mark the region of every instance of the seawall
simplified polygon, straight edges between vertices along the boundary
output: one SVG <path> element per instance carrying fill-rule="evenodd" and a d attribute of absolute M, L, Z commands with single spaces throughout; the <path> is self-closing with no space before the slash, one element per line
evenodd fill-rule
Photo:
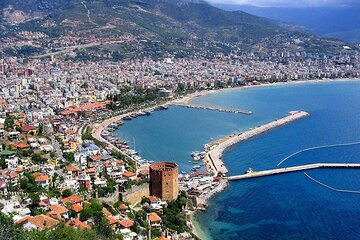
<path fill-rule="evenodd" d="M 233 145 L 241 142 L 270 130 L 286 124 L 299 119 L 309 116 L 309 113 L 302 111 L 291 111 L 288 116 L 271 122 L 260 126 L 245 132 L 244 133 L 234 134 L 221 139 L 217 140 L 205 145 L 205 149 L 207 153 L 205 159 L 208 169 L 215 175 L 221 174 L 226 175 L 228 171 L 221 158 L 225 150 Z"/>

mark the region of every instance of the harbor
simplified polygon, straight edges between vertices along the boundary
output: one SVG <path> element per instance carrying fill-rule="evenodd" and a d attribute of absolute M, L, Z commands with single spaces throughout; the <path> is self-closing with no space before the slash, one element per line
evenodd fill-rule
<path fill-rule="evenodd" d="M 212 172 L 213 175 L 227 175 L 228 171 L 221 158 L 225 150 L 233 145 L 246 140 L 283 125 L 302 118 L 309 116 L 309 113 L 302 111 L 291 111 L 288 116 L 271 122 L 255 128 L 253 128 L 248 131 L 241 133 L 233 134 L 224 138 L 214 141 L 204 146 L 204 150 L 207 152 L 204 160 L 207 165 L 208 170 Z"/>
<path fill-rule="evenodd" d="M 113 132 L 117 129 L 124 124 L 124 121 L 128 121 L 137 117 L 150 115 L 153 111 L 164 110 L 168 109 L 168 104 L 161 104 L 144 109 L 130 112 L 121 114 L 111 118 L 105 120 L 99 124 L 95 125 L 92 132 L 92 136 L 96 139 L 107 144 L 107 149 L 111 151 L 117 151 L 125 155 L 129 159 L 137 164 L 138 166 L 147 165 L 152 162 L 144 159 L 139 156 L 135 149 L 130 149 L 127 142 L 119 139 L 114 136 Z"/>

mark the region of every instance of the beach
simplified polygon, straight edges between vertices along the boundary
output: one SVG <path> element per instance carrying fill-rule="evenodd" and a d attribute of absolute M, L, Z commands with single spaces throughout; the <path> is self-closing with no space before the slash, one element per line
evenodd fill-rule
<path fill-rule="evenodd" d="M 107 141 L 101 137 L 101 132 L 105 129 L 111 124 L 116 122 L 139 111 L 149 111 L 155 108 L 160 106 L 176 104 L 177 105 L 189 105 L 191 101 L 195 98 L 204 96 L 210 94 L 231 91 L 235 89 L 243 89 L 263 87 L 274 86 L 278 86 L 292 84 L 315 83 L 336 82 L 354 80 L 360 80 L 360 79 L 325 79 L 321 80 L 317 79 L 318 80 L 303 80 L 283 82 L 267 83 L 255 85 L 239 86 L 230 88 L 226 88 L 213 90 L 204 90 L 195 92 L 181 97 L 177 99 L 172 99 L 163 104 L 159 104 L 155 106 L 149 107 L 145 109 L 141 109 L 119 115 L 113 117 L 105 120 L 93 129 L 93 134 L 92 132 L 93 137 L 100 141 L 105 142 L 112 149 L 119 150 L 115 146 Z"/>
<path fill-rule="evenodd" d="M 275 128 L 295 120 L 308 116 L 308 113 L 300 111 L 296 111 L 285 117 L 275 121 L 250 130 L 240 134 L 233 134 L 219 140 L 210 143 L 209 146 L 215 147 L 207 152 L 206 157 L 206 165 L 209 171 L 216 175 L 220 172 L 226 174 L 228 171 L 221 158 L 226 149 L 236 144 Z M 237 87 L 237 89 L 255 88 L 260 87 L 277 86 L 291 84 L 314 83 L 336 82 L 341 81 L 349 81 L 349 79 L 343 79 L 339 80 L 316 80 L 300 81 L 286 82 L 248 86 Z M 192 99 L 209 94 L 234 90 L 236 88 L 225 88 L 227 89 L 214 90 L 197 92 L 183 97 L 180 99 L 169 101 L 168 104 L 174 103 L 189 104 Z M 102 129 L 105 129 L 108 125 L 134 113 L 132 112 L 117 116 L 113 118 L 106 120 L 95 129 L 94 130 L 93 134 L 97 133 L 100 138 Z M 221 187 L 217 187 L 211 194 L 207 194 L 204 198 L 205 201 L 212 197 L 214 193 L 222 191 L 227 186 L 224 183 Z M 196 234 L 202 235 L 200 229 L 195 230 Z M 195 223 L 193 229 L 197 228 Z"/>
<path fill-rule="evenodd" d="M 223 149 L 220 149 L 221 153 L 218 158 L 221 160 L 218 165 L 223 163 L 221 159 L 224 152 L 230 147 L 257 135 L 264 133 L 264 131 L 259 131 L 261 128 L 256 130 L 254 135 L 254 131 L 256 128 L 248 130 L 243 133 L 246 138 L 239 141 L 235 141 L 236 137 L 237 137 L 238 133 L 230 135 L 219 140 L 230 143 L 227 147 L 224 143 L 220 146 L 223 146 Z M 343 82 L 350 81 L 347 79 L 340 80 L 323 80 L 303 81 L 289 82 L 281 83 L 267 84 L 252 86 L 239 87 L 237 90 L 251 88 L 268 87 L 286 85 L 291 85 L 307 83 L 315 84 L 319 83 L 336 82 Z M 190 104 L 192 99 L 209 94 L 220 92 L 232 91 L 236 91 L 235 88 L 229 88 L 225 89 L 199 92 L 194 93 L 179 100 L 175 100 L 175 102 L 184 100 L 185 103 Z M 200 228 L 199 223 L 195 220 L 193 224 L 194 228 L 194 233 L 201 238 L 206 239 L 203 234 Z M 209 170 L 215 169 L 211 160 L 207 165 Z M 205 200 L 207 200 L 215 194 L 207 194 Z M 265 131 L 268 131 L 277 126 L 272 126 L 272 128 Z M 222 191 L 222 189 L 218 188 L 215 190 L 221 190 L 216 192 Z M 281 116 L 278 116 L 280 121 Z M 249 110 L 253 110 L 250 107 Z M 244 134 L 250 132 L 250 134 Z M 228 166 L 222 166 L 226 168 Z M 196 214 L 195 216 L 192 218 L 196 218 Z M 295 119 L 291 121 L 295 121 Z"/>

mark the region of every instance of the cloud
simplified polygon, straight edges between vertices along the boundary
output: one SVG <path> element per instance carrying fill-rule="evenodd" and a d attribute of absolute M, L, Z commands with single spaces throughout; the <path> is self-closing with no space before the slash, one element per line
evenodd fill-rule
<path fill-rule="evenodd" d="M 357 0 L 208 0 L 210 3 L 225 4 L 251 5 L 261 7 L 329 7 L 344 6 L 348 6 L 352 4 L 352 3 Z"/>

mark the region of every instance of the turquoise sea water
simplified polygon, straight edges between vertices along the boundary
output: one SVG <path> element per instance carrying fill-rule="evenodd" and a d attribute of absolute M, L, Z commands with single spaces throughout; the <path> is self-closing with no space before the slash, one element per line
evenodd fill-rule
<path fill-rule="evenodd" d="M 229 175 L 242 173 L 249 167 L 259 170 L 275 168 L 277 163 L 287 156 L 301 149 L 321 145 L 360 141 L 360 82 L 333 82 L 326 83 L 274 86 L 221 92 L 194 99 L 192 103 L 196 104 L 247 109 L 255 114 L 248 116 L 244 115 L 173 107 L 166 111 L 159 111 L 150 116 L 138 118 L 128 122 L 117 131 L 118 136 L 131 141 L 135 136 L 137 149 L 144 158 L 157 161 L 162 160 L 176 161 L 182 169 L 188 171 L 193 164 L 188 162 L 191 151 L 200 150 L 205 143 L 237 131 L 243 131 L 284 116 L 291 110 L 303 110 L 311 113 L 309 117 L 271 131 L 230 148 L 224 155 L 224 161 L 230 172 Z M 360 194 L 351 194 L 332 191 L 312 181 L 301 172 L 232 182 L 227 189 L 210 200 L 208 210 L 204 213 L 200 213 L 197 218 L 208 239 L 360 239 Z M 285 162 L 282 166 L 291 166 L 309 163 L 326 162 L 349 162 L 360 163 L 360 145 L 316 150 L 299 154 Z M 310 176 L 335 188 L 341 189 L 360 190 L 360 170 L 342 169 L 320 169 L 305 172 Z"/>

